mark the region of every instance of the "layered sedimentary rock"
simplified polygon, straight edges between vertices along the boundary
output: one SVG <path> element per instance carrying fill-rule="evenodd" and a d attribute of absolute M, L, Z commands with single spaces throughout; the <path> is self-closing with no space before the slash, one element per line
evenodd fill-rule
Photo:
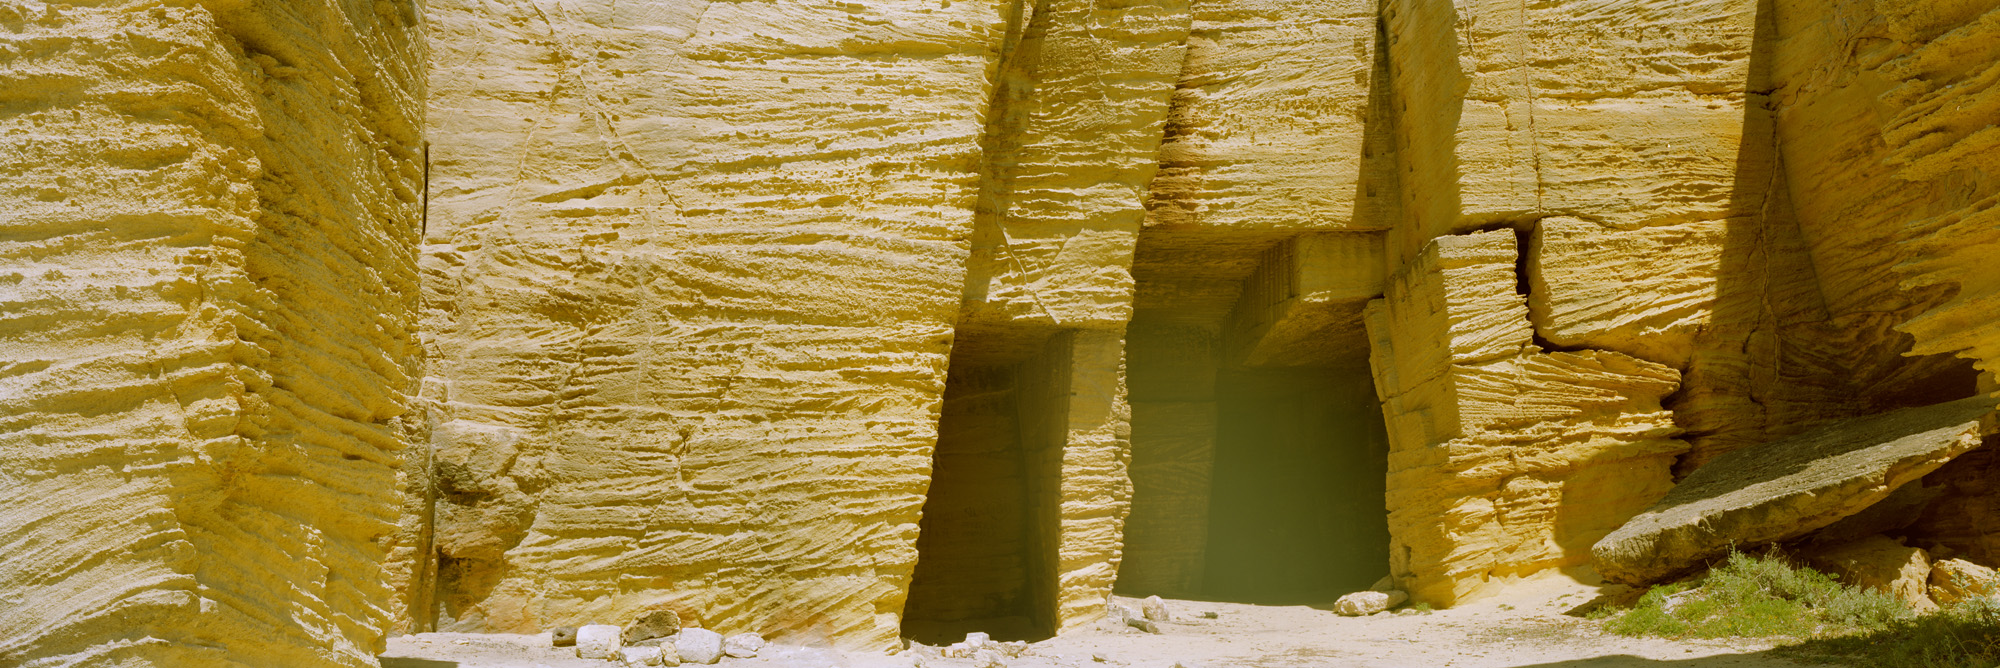
<path fill-rule="evenodd" d="M 0 258 L 0 596 L 0 661 L 358 665 L 387 629 L 530 631 L 669 610 L 702 627 L 863 648 L 979 630 L 1031 638 L 1077 628 L 1101 615 L 1107 592 L 1238 597 L 1374 582 L 1384 568 L 1419 600 L 1451 605 L 1541 570 L 1589 565 L 1591 545 L 1674 488 L 1696 491 L 1742 454 L 1829 422 L 2000 390 L 1973 372 L 2000 364 L 2000 226 L 1993 123 L 2000 110 L 2000 3 L 1990 0 L 1303 1 L 1213 0 L 966 2 L 440 0 L 422 8 L 345 1 L 52 4 L 0 1 Z M 1848 514 L 1822 541 L 1886 532 L 1915 548 L 1989 563 L 2000 550 L 1994 449 L 1971 450 L 1868 514 L 1852 512 L 1977 441 L 1961 429 L 1874 473 L 1813 488 L 1839 511 L 1784 509 L 1782 539 Z M 1646 546 L 1601 559 L 1606 576 L 1630 579 L 1627 553 L 1683 553 Z"/>
<path fill-rule="evenodd" d="M 1668 577 L 1715 559 L 1733 547 L 1795 539 L 1859 512 L 1980 444 L 1982 434 L 1990 430 L 1995 401 L 1986 397 L 1973 397 L 1934 406 L 1906 409 L 1828 425 L 1784 439 L 1731 451 L 1691 474 L 1661 500 L 1594 546 L 1597 571 L 1610 581 L 1641 584 Z"/>
<path fill-rule="evenodd" d="M 1376 387 L 1389 422 L 1390 450 L 1388 503 L 1392 536 L 1390 563 L 1396 582 L 1419 600 L 1447 606 L 1490 590 L 1510 577 L 1589 562 L 1589 546 L 1668 492 L 1673 458 L 1687 449 L 1659 401 L 1679 386 L 1674 369 L 1611 351 L 1543 352 L 1533 343 L 1525 297 L 1515 292 L 1516 234 L 1504 230 L 1437 238 L 1389 281 L 1386 298 L 1370 303 L 1367 315 Z"/>
<path fill-rule="evenodd" d="M 1019 9 L 985 3 L 507 3 L 440 2 L 428 4 L 434 60 L 431 103 L 432 211 L 423 260 L 435 396 L 442 402 L 439 467 L 466 466 L 469 487 L 439 490 L 441 628 L 530 632 L 548 624 L 619 619 L 662 606 L 703 627 L 880 648 L 896 638 L 915 547 L 979 183 L 980 143 L 996 58 Z"/>
<path fill-rule="evenodd" d="M 414 241 L 421 219 L 422 52 L 415 13 L 373 2 L 53 3 L 0 1 L 0 263 L 0 666 L 371 666 L 397 603 L 381 572 L 388 550 L 421 551 L 398 532 L 400 467 L 417 425 L 409 422 L 417 367 Z"/>
<path fill-rule="evenodd" d="M 982 148 L 980 187 L 963 307 L 953 342 L 952 375 L 1013 375 L 1024 394 L 1015 409 L 986 418 L 1018 434 L 994 444 L 1003 460 L 1022 474 L 995 480 L 998 468 L 973 466 L 963 479 L 1023 496 L 1022 519 L 1007 540 L 1020 542 L 1013 550 L 986 539 L 997 529 L 960 513 L 991 513 L 989 500 L 969 497 L 978 508 L 954 508 L 939 502 L 965 492 L 935 485 L 924 526 L 967 532 L 961 539 L 926 539 L 930 548 L 1028 564 L 1027 576 L 1008 582 L 969 559 L 956 564 L 921 556 L 910 619 L 977 624 L 980 617 L 1025 617 L 1043 636 L 1096 620 L 1115 578 L 1131 494 L 1126 470 L 1129 414 L 1124 391 L 1124 326 L 1132 316 L 1132 254 L 1144 212 L 1145 190 L 1158 168 L 1157 154 L 1172 85 L 1181 68 L 1189 20 L 1185 2 L 1152 2 L 1106 7 L 1070 0 L 1052 0 L 1024 6 L 1021 29 L 1004 46 Z M 991 432 L 942 433 L 940 456 L 969 441 L 996 441 Z M 985 605 L 965 600 L 961 582 L 1008 590 Z"/>
<path fill-rule="evenodd" d="M 1779 25 L 1773 80 L 1779 87 L 1779 130 L 1800 216 L 1834 316 L 1851 318 L 1848 328 L 1896 329 L 1916 337 L 1900 344 L 1920 355 L 1959 354 L 1991 373 L 2000 355 L 2000 335 L 1992 306 L 2000 281 L 1985 264 L 2000 247 L 2000 226 L 1993 217 L 2000 185 L 1990 173 L 1998 134 L 1991 128 L 2000 100 L 2000 7 L 1991 1 L 1815 2 L 1780 0 L 1774 10 Z M 1947 360 L 1930 361 L 1931 366 L 1950 368 Z"/>

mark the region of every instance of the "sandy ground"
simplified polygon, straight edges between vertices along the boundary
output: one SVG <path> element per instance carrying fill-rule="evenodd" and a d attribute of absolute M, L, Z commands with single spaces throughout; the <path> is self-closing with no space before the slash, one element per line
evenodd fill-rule
<path fill-rule="evenodd" d="M 1177 619 L 1153 635 L 1106 622 L 1091 630 L 1033 644 L 1021 657 L 1008 660 L 1009 668 L 1103 667 L 1172 668 L 1291 668 L 1316 667 L 1369 668 L 1498 668 L 1502 667 L 1591 668 L 1796 668 L 1799 664 L 1769 655 L 1770 644 L 1755 642 L 1697 642 L 1628 638 L 1601 633 L 1597 624 L 1561 613 L 1592 598 L 1594 590 L 1564 582 L 1549 582 L 1508 593 L 1508 602 L 1488 601 L 1422 615 L 1346 618 L 1315 607 L 1169 601 Z M 488 635 L 437 633 L 392 638 L 381 664 L 386 668 L 605 668 L 613 663 L 578 659 L 569 648 L 551 648 L 546 635 Z M 893 654 L 848 652 L 773 644 L 755 659 L 723 659 L 723 668 L 781 667 L 802 668 L 971 667 L 972 660 L 938 659 L 934 651 L 911 650 Z M 1215 619 L 1201 618 L 1201 612 L 1217 612 Z"/>

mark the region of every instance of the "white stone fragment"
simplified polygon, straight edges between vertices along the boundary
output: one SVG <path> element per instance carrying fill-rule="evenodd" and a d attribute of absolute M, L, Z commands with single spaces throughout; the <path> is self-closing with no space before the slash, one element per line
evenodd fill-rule
<path fill-rule="evenodd" d="M 577 657 L 589 659 L 617 660 L 621 658 L 619 651 L 621 646 L 620 627 L 612 625 L 593 624 L 584 626 L 577 630 L 576 641 Z"/>
<path fill-rule="evenodd" d="M 622 658 L 625 665 L 630 666 L 661 666 L 662 648 L 657 646 L 642 646 L 640 647 L 628 647 L 621 650 Z"/>
<path fill-rule="evenodd" d="M 1345 616 L 1365 616 L 1385 611 L 1407 600 L 1407 594 L 1399 590 L 1392 590 L 1387 592 L 1369 591 L 1352 593 L 1341 597 L 1335 604 L 1335 612 Z"/>
<path fill-rule="evenodd" d="M 1142 602 L 1142 610 L 1145 618 L 1157 622 L 1171 622 L 1171 614 L 1164 601 L 1158 596 L 1150 596 Z"/>
<path fill-rule="evenodd" d="M 767 643 L 758 633 L 742 633 L 727 637 L 724 642 L 724 651 L 726 655 L 736 658 L 755 658 Z"/>
<path fill-rule="evenodd" d="M 717 663 L 724 654 L 724 639 L 720 634 L 706 629 L 686 628 L 680 632 L 675 641 L 675 647 L 680 658 L 686 663 L 709 665 Z"/>

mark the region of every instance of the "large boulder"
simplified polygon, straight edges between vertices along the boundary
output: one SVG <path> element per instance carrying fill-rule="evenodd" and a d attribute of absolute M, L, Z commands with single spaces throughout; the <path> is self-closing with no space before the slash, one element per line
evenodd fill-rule
<path fill-rule="evenodd" d="M 600 625 L 595 624 L 582 626 L 577 632 L 575 644 L 578 657 L 589 659 L 617 660 L 621 658 L 619 651 L 621 648 L 620 627 L 609 625 Z"/>
<path fill-rule="evenodd" d="M 1933 600 L 1940 605 L 1950 605 L 1970 599 L 2000 595 L 2000 572 L 1962 559 L 1944 559 L 1933 563 L 1929 580 L 1929 591 Z"/>
<path fill-rule="evenodd" d="M 1827 425 L 1797 435 L 1729 452 L 1695 471 L 1653 506 L 1593 545 L 1596 569 L 1608 581 L 1640 585 L 1672 577 L 1724 555 L 1732 545 L 1753 545 L 1797 538 L 1864 510 L 1898 489 L 1980 444 L 1983 420 L 1993 412 L 1995 399 L 1982 396 L 1925 407 L 1905 409 Z"/>
<path fill-rule="evenodd" d="M 1835 576 L 1846 584 L 1881 591 L 1897 597 L 1918 612 L 1932 612 L 1938 608 L 1928 595 L 1932 567 L 1926 552 L 1920 548 L 1906 546 L 1885 536 L 1875 535 L 1851 542 L 1815 550 L 1804 555 L 1807 564 Z"/>

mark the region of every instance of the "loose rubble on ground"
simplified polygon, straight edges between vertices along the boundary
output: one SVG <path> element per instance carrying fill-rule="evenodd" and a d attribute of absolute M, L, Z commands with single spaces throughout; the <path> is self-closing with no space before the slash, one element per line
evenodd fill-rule
<path fill-rule="evenodd" d="M 724 636 L 714 665 L 724 668 L 1257 668 L 1406 668 L 1417 666 L 1452 668 L 1508 668 L 1587 660 L 1592 668 L 1643 668 L 1657 661 L 1701 659 L 1703 668 L 1796 668 L 1796 664 L 1764 654 L 1770 644 L 1757 641 L 1681 641 L 1606 635 L 1596 624 L 1565 613 L 1607 589 L 1557 577 L 1517 581 L 1504 601 L 1487 600 L 1438 611 L 1408 604 L 1360 617 L 1339 615 L 1336 604 L 1283 606 L 1111 597 L 1099 622 L 1033 643 L 975 633 L 940 646 L 908 641 L 887 651 L 839 650 L 794 640 L 762 644 L 747 634 Z M 675 629 L 664 636 L 623 643 L 638 621 L 626 624 L 616 659 L 581 659 L 574 644 L 557 648 L 553 632 L 532 635 L 431 633 L 393 638 L 382 668 L 617 668 L 621 666 L 702 665 L 709 655 L 681 653 L 683 639 L 714 641 L 713 630 Z M 1143 630 L 1134 620 L 1150 621 L 1153 631 Z"/>

